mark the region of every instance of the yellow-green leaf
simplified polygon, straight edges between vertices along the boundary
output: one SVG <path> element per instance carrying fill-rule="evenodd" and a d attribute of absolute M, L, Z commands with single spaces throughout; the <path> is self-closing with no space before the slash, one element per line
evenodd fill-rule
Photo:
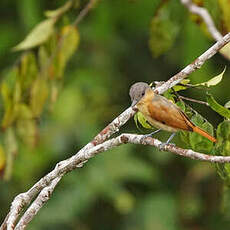
<path fill-rule="evenodd" d="M 53 32 L 54 28 L 54 24 L 55 24 L 56 20 L 55 18 L 52 18 L 45 20 L 38 24 L 26 37 L 23 41 L 13 48 L 13 51 L 17 51 L 30 49 L 35 47 L 47 41 L 50 36 Z"/>
<path fill-rule="evenodd" d="M 38 117 L 42 113 L 44 106 L 45 103 L 48 96 L 48 89 L 47 82 L 45 79 L 38 77 L 34 82 L 31 91 L 30 104 L 32 112 L 34 117 Z"/>
<path fill-rule="evenodd" d="M 23 55 L 21 59 L 19 71 L 18 77 L 17 81 L 19 81 L 22 89 L 23 91 L 31 87 L 31 84 L 37 76 L 38 72 L 38 68 L 36 58 L 34 53 L 30 52 L 25 52 L 27 53 Z"/>
<path fill-rule="evenodd" d="M 50 109 L 52 110 L 54 105 L 57 100 L 59 92 L 59 87 L 60 87 L 57 82 L 52 81 L 51 85 L 50 94 Z"/>
<path fill-rule="evenodd" d="M 1 93 L 3 100 L 4 107 L 6 107 L 12 102 L 11 93 L 9 88 L 7 84 L 3 81 L 1 84 Z"/>
<path fill-rule="evenodd" d="M 14 90 L 13 95 L 13 100 L 14 104 L 19 103 L 21 99 L 22 93 L 21 86 L 19 81 L 16 81 Z"/>
<path fill-rule="evenodd" d="M 219 0 L 218 3 L 219 1 L 219 5 L 221 9 L 222 13 L 221 16 L 222 14 L 222 19 L 224 23 L 224 24 L 228 31 L 230 31 L 230 12 L 229 7 L 230 9 L 230 4 L 229 0 Z"/>
<path fill-rule="evenodd" d="M 196 84 L 193 86 L 205 86 L 207 87 L 214 86 L 220 83 L 221 82 L 226 69 L 226 66 L 223 71 L 218 75 L 209 80 L 209 81 L 201 83 Z"/>
<path fill-rule="evenodd" d="M 4 142 L 7 159 L 6 160 L 6 165 L 4 173 L 4 178 L 5 180 L 9 180 L 12 174 L 13 167 L 13 163 L 14 157 L 17 153 L 18 149 L 18 146 L 16 138 L 14 129 L 12 127 L 7 129 L 4 138 Z"/>
<path fill-rule="evenodd" d="M 0 143 L 0 171 L 3 171 L 1 170 L 5 167 L 6 161 L 6 155 L 3 147 Z"/>
<path fill-rule="evenodd" d="M 73 55 L 77 48 L 79 43 L 79 34 L 77 29 L 73 26 L 65 26 L 61 32 L 63 41 L 62 44 L 62 45 L 57 55 L 56 62 L 56 67 L 57 73 L 56 73 L 58 78 L 62 77 L 68 60 Z"/>
<path fill-rule="evenodd" d="M 64 5 L 59 8 L 55 10 L 51 10 L 45 11 L 45 16 L 48 17 L 53 18 L 61 16 L 63 14 L 70 9 L 73 4 L 73 2 L 74 1 L 71 0 L 67 1 Z"/>
<path fill-rule="evenodd" d="M 219 52 L 226 58 L 230 60 L 230 43 L 229 43 L 225 45 Z"/>
<path fill-rule="evenodd" d="M 230 101 L 229 101 L 223 106 L 228 109 L 230 108 Z"/>
<path fill-rule="evenodd" d="M 17 138 L 16 140 L 15 130 L 12 128 L 8 128 L 10 129 L 7 129 L 5 137 L 5 142 L 6 148 L 5 148 L 7 153 L 11 152 L 11 153 L 15 155 L 16 154 L 17 154 L 18 147 Z"/>
<path fill-rule="evenodd" d="M 190 81 L 190 79 L 183 79 L 180 83 L 184 85 L 188 84 Z"/>
<path fill-rule="evenodd" d="M 47 68 L 49 56 L 47 50 L 44 46 L 40 46 L 42 47 L 39 47 L 38 54 L 38 59 L 39 65 L 42 71 L 43 69 L 43 72 L 45 68 Z"/>
<path fill-rule="evenodd" d="M 37 128 L 35 120 L 31 119 L 19 119 L 17 122 L 17 132 L 20 138 L 22 138 L 23 142 L 28 145 L 33 147 L 34 146 L 35 146 L 37 142 L 38 136 Z"/>
<path fill-rule="evenodd" d="M 5 109 L 3 118 L 1 123 L 2 129 L 5 129 L 13 123 L 15 119 L 14 107 L 11 105 L 10 105 Z"/>
<path fill-rule="evenodd" d="M 2 128 L 4 129 L 8 127 L 15 119 L 14 105 L 13 103 L 12 96 L 10 90 L 8 86 L 5 82 L 2 82 L 1 87 L 1 93 L 3 101 L 4 109 L 4 113 L 3 118 L 1 124 Z"/>
<path fill-rule="evenodd" d="M 33 119 L 33 115 L 28 105 L 24 104 L 20 103 L 22 104 L 18 104 L 16 107 L 16 112 L 17 118 L 18 120 L 25 119 L 23 120 L 28 119 Z"/>
<path fill-rule="evenodd" d="M 186 79 L 182 80 L 179 84 L 174 86 L 173 88 L 175 91 L 179 91 L 187 89 L 187 86 L 186 86 L 190 81 L 190 79 Z"/>
<path fill-rule="evenodd" d="M 175 85 L 173 88 L 176 92 L 179 91 L 187 89 L 188 88 L 184 85 Z"/>

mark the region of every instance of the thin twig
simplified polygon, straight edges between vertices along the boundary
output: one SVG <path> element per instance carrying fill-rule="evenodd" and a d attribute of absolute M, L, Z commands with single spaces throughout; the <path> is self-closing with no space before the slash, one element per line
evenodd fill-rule
<path fill-rule="evenodd" d="M 220 40 L 223 36 L 222 35 L 217 29 L 209 13 L 206 8 L 200 7 L 195 4 L 190 0 L 181 0 L 181 3 L 192 13 L 198 15 L 202 18 L 206 25 L 209 32 L 216 41 Z"/>
<path fill-rule="evenodd" d="M 191 98 L 186 97 L 184 96 L 178 95 L 179 98 L 185 100 L 193 102 L 200 104 L 202 104 L 208 106 L 210 105 L 207 103 L 208 102 L 198 100 Z"/>
<path fill-rule="evenodd" d="M 77 26 L 79 23 L 88 13 L 93 7 L 97 1 L 98 0 L 90 0 L 88 3 L 82 10 L 77 17 L 73 24 L 75 26 Z"/>

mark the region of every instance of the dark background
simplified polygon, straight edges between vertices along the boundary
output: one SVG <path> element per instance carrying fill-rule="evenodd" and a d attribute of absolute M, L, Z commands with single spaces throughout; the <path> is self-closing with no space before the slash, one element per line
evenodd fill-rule
<path fill-rule="evenodd" d="M 68 64 L 64 77 L 59 97 L 52 111 L 45 111 L 39 121 L 39 143 L 33 148 L 21 143 L 14 161 L 11 180 L 0 180 L 0 217 L 2 221 L 9 210 L 11 201 L 18 193 L 26 191 L 40 178 L 50 171 L 58 161 L 68 158 L 91 140 L 105 126 L 130 105 L 130 100 L 128 94 L 129 88 L 135 81 L 143 81 L 147 82 L 167 80 L 192 61 L 214 43 L 212 39 L 198 22 L 187 11 L 178 1 L 169 1 L 172 17 L 176 19 L 177 34 L 170 48 L 156 58 L 148 43 L 151 37 L 151 21 L 156 14 L 161 0 L 117 0 L 109 1 L 101 0 L 78 26 L 80 37 L 80 45 Z M 57 187 L 48 203 L 40 211 L 27 229 L 72 229 L 93 230 L 102 229 L 137 230 L 141 229 L 174 230 L 178 229 L 199 230 L 230 229 L 229 210 L 223 209 L 226 203 L 224 187 L 212 164 L 183 158 L 166 152 L 159 152 L 156 148 L 126 144 L 92 158 L 83 168 L 74 171 L 64 177 Z M 61 6 L 66 1 L 24 0 L 1 0 L 0 17 L 0 78 L 4 79 L 4 72 L 11 68 L 20 56 L 20 52 L 11 52 L 11 48 L 20 42 L 33 27 L 44 18 L 43 11 Z M 230 100 L 229 91 L 229 62 L 218 53 L 199 70 L 189 76 L 192 83 L 203 82 L 220 73 L 226 65 L 227 69 L 223 82 L 210 90 L 221 105 Z M 188 103 L 216 127 L 223 119 L 210 109 L 202 105 Z M 199 1 L 212 10 L 212 15 L 217 25 L 221 20 L 214 1 Z M 185 90 L 183 95 L 205 101 L 204 91 L 194 90 Z M 119 132 L 140 133 L 131 119 Z M 68 15 L 70 21 L 74 20 L 79 12 L 79 8 Z M 169 133 L 156 134 L 162 140 L 166 140 Z M 173 141 L 180 146 L 184 146 L 177 136 Z M 156 50 L 159 44 L 156 40 L 152 45 Z M 81 1 L 81 7 L 88 1 Z"/>

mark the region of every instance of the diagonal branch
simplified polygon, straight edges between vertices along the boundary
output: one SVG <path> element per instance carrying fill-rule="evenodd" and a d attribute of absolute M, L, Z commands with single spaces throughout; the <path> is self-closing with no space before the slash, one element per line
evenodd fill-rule
<path fill-rule="evenodd" d="M 85 162 L 97 154 L 124 143 L 146 144 L 155 146 L 159 148 L 161 141 L 151 138 L 143 139 L 143 135 L 124 134 L 105 142 L 112 134 L 119 131 L 119 128 L 127 122 L 135 113 L 135 108 L 128 108 L 120 115 L 115 119 L 104 129 L 89 143 L 73 156 L 66 160 L 60 162 L 56 165 L 55 169 L 42 178 L 30 189 L 26 192 L 18 195 L 12 203 L 10 211 L 0 229 L 1 230 L 5 229 L 12 230 L 14 229 L 17 221 L 24 207 L 28 205 L 35 197 L 39 193 L 40 193 L 19 221 L 16 229 L 23 229 L 28 222 L 33 218 L 42 206 L 42 205 L 35 206 L 36 204 L 40 204 L 47 189 L 52 193 L 55 187 L 63 175 L 79 167 L 82 167 Z M 201 67 L 204 63 L 221 49 L 225 45 L 230 41 L 230 33 L 229 33 L 221 39 L 194 61 L 180 72 L 163 84 L 155 89 L 155 92 L 162 93 L 177 84 L 189 74 Z M 214 162 L 230 162 L 230 157 L 215 156 L 211 156 L 189 150 L 185 150 L 171 145 L 165 145 L 164 150 L 173 152 L 179 155 L 186 156 L 195 159 L 204 160 Z M 34 210 L 34 206 L 38 207 L 32 216 L 30 210 Z M 29 221 L 25 221 L 28 217 Z"/>
<path fill-rule="evenodd" d="M 75 20 L 73 24 L 75 26 L 77 26 L 81 21 L 89 12 L 94 6 L 97 1 L 98 0 L 90 0 L 86 6 L 84 7 Z"/>
<path fill-rule="evenodd" d="M 50 198 L 53 191 L 57 184 L 60 180 L 62 177 L 60 176 L 58 177 L 56 177 L 48 186 L 43 189 L 35 200 L 32 204 L 26 211 L 23 215 L 18 223 L 15 228 L 15 230 L 24 229 L 25 229 L 28 224 L 33 218 L 37 213 Z"/>
<path fill-rule="evenodd" d="M 178 94 L 178 97 L 181 99 L 188 101 L 195 102 L 196 103 L 205 105 L 209 107 L 209 104 L 207 102 L 198 100 L 191 98 L 187 98 L 189 97 L 182 96 Z"/>
<path fill-rule="evenodd" d="M 26 206 L 33 200 L 36 195 L 48 186 L 56 177 L 62 177 L 66 173 L 75 169 L 75 168 L 82 167 L 84 163 L 88 160 L 85 156 L 88 150 L 97 145 L 103 142 L 107 139 L 114 133 L 119 131 L 119 127 L 123 125 L 135 114 L 135 110 L 130 107 L 121 114 L 116 118 L 97 135 L 96 135 L 94 139 L 90 142 L 72 157 L 66 160 L 59 162 L 52 171 L 42 178 L 30 188 L 27 192 L 17 195 L 11 205 L 11 208 L 9 213 L 2 224 L 0 230 L 9 229 L 14 229 L 15 224 L 23 209 Z"/>
<path fill-rule="evenodd" d="M 68 159 L 68 164 L 63 165 L 62 170 L 67 170 L 66 172 L 70 171 L 69 165 L 73 165 L 80 164 L 88 160 L 98 154 L 102 152 L 108 151 L 110 149 L 127 143 L 138 144 L 153 146 L 161 149 L 162 144 L 163 144 L 160 140 L 150 137 L 145 138 L 145 135 L 129 134 L 122 134 L 117 137 L 110 139 L 87 150 L 83 156 L 76 155 L 72 158 Z M 33 218 L 44 204 L 48 201 L 55 187 L 60 180 L 62 176 L 60 175 L 53 180 L 48 186 L 43 189 L 35 200 L 32 204 L 23 215 L 15 228 L 17 230 L 25 229 L 27 225 Z M 219 163 L 230 163 L 230 156 L 217 156 L 209 155 L 197 152 L 190 149 L 183 149 L 171 144 L 166 144 L 168 145 L 164 145 L 163 150 L 174 153 L 174 154 L 178 155 L 197 160 L 212 162 Z"/>

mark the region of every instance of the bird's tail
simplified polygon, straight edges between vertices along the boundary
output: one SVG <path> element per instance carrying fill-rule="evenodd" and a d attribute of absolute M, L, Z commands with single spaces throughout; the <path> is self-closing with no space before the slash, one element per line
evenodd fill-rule
<path fill-rule="evenodd" d="M 200 128 L 196 126 L 194 128 L 193 126 L 193 131 L 205 137 L 211 141 L 214 142 L 218 141 L 217 140 L 205 131 Z"/>

